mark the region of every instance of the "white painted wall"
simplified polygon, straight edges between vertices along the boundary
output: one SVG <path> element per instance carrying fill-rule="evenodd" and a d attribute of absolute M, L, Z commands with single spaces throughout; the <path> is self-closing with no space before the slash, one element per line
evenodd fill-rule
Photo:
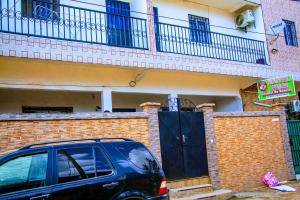
<path fill-rule="evenodd" d="M 136 34 L 137 32 L 139 36 L 137 36 L 133 37 L 133 44 L 138 44 L 140 43 L 145 44 L 150 41 L 149 38 L 148 23 L 141 23 L 141 20 L 138 20 L 141 19 L 146 19 L 146 21 L 148 17 L 147 16 L 145 13 L 147 13 L 147 0 L 130 0 L 130 8 L 131 12 L 130 15 L 135 18 L 133 18 L 132 19 L 131 28 L 133 31 L 133 35 L 138 35 Z M 143 31 L 142 33 L 143 35 L 141 35 L 141 31 Z M 134 19 L 136 18 L 140 18 L 139 19 Z"/>
<path fill-rule="evenodd" d="M 144 14 L 147 13 L 147 0 L 130 0 L 130 10 L 132 11 L 131 14 L 132 17 L 135 17 L 147 19 L 147 15 Z"/>
<path fill-rule="evenodd" d="M 2 83 L 7 83 L 7 85 L 1 85 L 0 96 L 0 112 L 20 112 L 22 106 L 73 106 L 75 112 L 91 112 L 96 110 L 96 106 L 102 106 L 100 95 L 102 91 L 107 90 L 112 91 L 112 108 L 135 108 L 141 112 L 140 104 L 148 101 L 161 102 L 167 103 L 167 98 L 169 94 L 177 94 L 181 97 L 192 98 L 191 100 L 196 104 L 215 102 L 218 106 L 220 99 L 229 98 L 228 102 L 223 102 L 218 110 L 231 104 L 233 97 L 239 97 L 239 90 L 252 84 L 254 80 L 249 78 L 196 73 L 180 72 L 157 70 L 147 70 L 134 88 L 127 85 L 134 77 L 137 71 L 133 69 L 102 67 L 96 67 L 92 65 L 74 65 L 62 62 L 53 64 L 46 65 L 42 62 L 27 64 L 23 62 L 16 64 L 3 65 L 0 78 Z M 23 84 L 14 85 L 14 83 L 30 83 L 29 85 Z M 226 109 L 232 111 L 236 111 L 236 109 Z M 47 70 L 41 70 L 46 66 Z M 90 85 L 94 87 L 86 87 Z"/>
<path fill-rule="evenodd" d="M 139 105 L 145 102 L 158 102 L 162 104 L 162 106 L 168 106 L 168 99 L 170 95 L 147 94 L 132 93 L 113 93 L 113 108 L 134 108 L 138 111 L 142 111 Z M 205 103 L 216 103 L 215 112 L 238 112 L 243 111 L 243 107 L 242 102 L 239 96 L 208 96 L 186 95 L 180 95 L 180 94 L 176 97 L 190 100 L 190 101 L 196 105 L 199 105 Z"/>
<path fill-rule="evenodd" d="M 100 92 L 78 92 L 56 91 L 34 90 L 12 90 L 0 89 L 0 113 L 22 113 L 22 106 L 28 106 L 61 107 L 73 107 L 73 112 L 96 112 L 96 106 L 102 105 L 100 103 Z"/>
<path fill-rule="evenodd" d="M 167 101 L 167 95 L 151 94 L 131 93 L 124 93 L 115 92 L 112 96 L 113 104 L 113 108 L 133 108 L 137 110 L 138 111 L 142 111 L 142 109 L 140 106 L 140 104 L 147 102 L 153 102 L 166 103 Z"/>
<path fill-rule="evenodd" d="M 239 97 L 225 97 L 223 98 L 221 97 L 217 99 L 216 104 L 216 111 L 219 112 L 242 112 L 243 110 L 243 106 L 242 99 Z"/>
<path fill-rule="evenodd" d="M 205 103 L 212 103 L 216 104 L 216 107 L 214 109 L 215 112 L 239 112 L 243 111 L 243 107 L 242 102 L 239 96 L 208 96 L 200 95 L 202 96 L 194 95 L 180 95 L 180 98 L 183 98 L 191 100 L 194 104 L 199 105 Z"/>
<path fill-rule="evenodd" d="M 154 6 L 158 7 L 158 11 L 159 17 L 160 22 L 189 27 L 188 18 L 188 14 L 209 18 L 211 27 L 210 26 L 211 31 L 223 33 L 253 39 L 264 41 L 265 39 L 265 32 L 263 20 L 261 7 L 257 7 L 254 11 L 256 20 L 256 26 L 249 28 L 247 33 L 236 29 L 235 22 L 235 14 L 229 12 L 229 11 L 194 3 L 181 0 L 154 0 Z M 257 32 L 259 33 L 252 33 Z"/>
<path fill-rule="evenodd" d="M 70 0 L 60 0 L 60 4 L 69 5 L 71 6 L 84 8 L 94 10 L 105 12 L 106 12 L 106 0 L 84 0 L 80 2 L 78 2 Z M 85 3 L 82 3 L 83 2 Z"/>
<path fill-rule="evenodd" d="M 101 92 L 82 92 L 64 91 L 30 90 L 1 89 L 0 89 L 0 113 L 22 113 L 22 106 L 61 107 L 73 107 L 74 112 L 94 112 L 97 110 L 96 106 L 102 107 L 102 111 L 107 110 L 112 111 L 107 106 L 103 105 L 103 100 L 101 100 Z M 128 93 L 112 93 L 112 104 L 113 108 L 132 108 L 138 111 L 142 111 L 140 104 L 150 101 L 159 102 L 167 102 L 167 95 L 144 94 Z"/>
<path fill-rule="evenodd" d="M 103 104 L 103 99 L 101 100 L 102 96 L 100 92 L 83 92 L 61 91 L 33 90 L 0 89 L 0 113 L 22 113 L 22 106 L 51 107 L 73 107 L 74 112 L 89 112 L 102 111 L 97 109 L 98 105 L 103 111 L 106 110 L 112 111 Z M 167 108 L 168 104 L 168 95 L 133 93 L 124 93 L 114 92 L 112 95 L 112 102 L 105 102 L 107 104 L 112 103 L 112 108 L 123 108 L 136 109 L 136 111 L 142 111 L 140 104 L 147 102 L 158 102 Z M 229 111 L 233 112 L 238 111 L 242 111 L 242 104 L 238 97 L 203 96 L 187 95 L 180 95 L 177 97 L 188 99 L 192 101 L 196 105 L 204 103 L 215 103 L 216 105 L 215 111 L 220 112 L 225 112 Z"/>
<path fill-rule="evenodd" d="M 97 65 L 81 63 L 82 64 L 76 64 L 69 62 L 40 61 L 34 60 L 27 62 L 22 59 L 7 59 L 6 62 L 1 62 L 1 66 L 0 83 L 9 83 L 8 87 L 17 83 L 22 83 L 15 87 L 32 89 L 35 88 L 46 89 L 69 90 L 96 91 L 94 90 L 102 91 L 104 87 L 109 88 L 114 92 L 137 93 L 164 94 L 168 95 L 174 93 L 185 95 L 223 96 L 238 96 L 240 88 L 245 88 L 255 83 L 256 79 L 248 77 L 229 76 L 214 74 L 191 72 L 153 69 L 145 70 L 135 87 L 130 87 L 129 82 L 135 79 L 136 74 L 141 73 L 141 70 L 130 68 L 113 67 L 110 65 Z"/>

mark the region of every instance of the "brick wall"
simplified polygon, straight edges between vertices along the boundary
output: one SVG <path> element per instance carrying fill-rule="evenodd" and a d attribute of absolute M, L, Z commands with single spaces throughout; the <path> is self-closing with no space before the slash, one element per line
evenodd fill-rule
<path fill-rule="evenodd" d="M 248 112 L 243 113 L 214 113 L 214 125 L 218 158 L 219 172 L 221 187 L 231 189 L 235 191 L 240 191 L 262 185 L 261 178 L 266 172 L 271 171 L 282 181 L 294 178 L 294 175 L 292 162 L 286 127 L 285 117 L 279 113 L 273 112 Z"/>
<path fill-rule="evenodd" d="M 57 115 L 0 115 L 0 153 L 22 147 L 27 144 L 45 141 L 70 139 L 83 138 L 119 137 L 126 137 L 141 142 L 150 147 L 148 120 L 148 113 L 106 113 L 100 114 L 89 114 Z"/>
<path fill-rule="evenodd" d="M 297 31 L 298 43 L 300 46 L 300 17 L 299 13 L 300 7 L 300 2 L 296 1 L 288 0 L 261 0 L 266 30 L 268 30 L 271 25 L 277 21 L 283 19 L 287 20 L 294 21 Z M 281 31 L 279 39 L 272 44 L 268 43 L 269 52 L 271 64 L 274 69 L 277 69 L 294 72 L 300 72 L 300 48 L 298 47 L 287 46 L 285 43 L 284 33 Z M 278 49 L 278 53 L 274 54 L 270 52 L 272 48 Z M 267 41 L 271 41 L 276 37 L 272 36 L 267 36 Z"/>
<path fill-rule="evenodd" d="M 290 149 L 285 115 L 283 111 L 230 113 L 215 113 L 211 110 L 214 104 L 206 104 L 198 107 L 198 108 L 204 111 L 205 118 L 206 138 L 208 153 L 208 161 L 209 171 L 212 182 L 214 188 L 226 188 L 238 191 L 249 188 L 256 187 L 261 185 L 261 178 L 267 171 L 273 171 L 280 180 L 289 180 L 295 177 Z M 142 105 L 144 112 L 130 113 L 85 113 L 65 115 L 41 114 L 4 114 L 0 115 L 0 153 L 5 151 L 14 149 L 30 143 L 54 140 L 67 139 L 99 137 L 127 137 L 141 142 L 148 146 L 157 158 L 161 161 L 157 110 L 161 105 L 157 103 L 146 103 Z"/>
<path fill-rule="evenodd" d="M 258 100 L 258 96 L 257 92 L 253 92 L 249 91 L 250 92 L 245 91 L 241 91 L 241 99 L 242 97 L 244 111 L 268 111 L 273 110 L 269 107 L 265 107 L 254 104 L 253 101 L 266 104 L 271 105 L 275 103 L 288 103 L 292 101 L 293 100 L 298 100 L 298 96 L 286 97 L 278 99 L 261 101 Z"/>

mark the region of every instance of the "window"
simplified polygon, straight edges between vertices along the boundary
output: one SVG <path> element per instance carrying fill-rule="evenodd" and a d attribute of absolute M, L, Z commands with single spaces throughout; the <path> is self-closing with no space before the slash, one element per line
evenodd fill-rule
<path fill-rule="evenodd" d="M 131 47 L 132 45 L 132 35 L 131 24 L 135 21 L 130 19 L 130 4 L 126 2 L 124 2 L 113 0 L 106 0 L 107 17 L 108 35 L 108 43 L 112 45 L 125 46 Z M 141 33 L 137 33 L 135 34 L 139 34 Z"/>
<path fill-rule="evenodd" d="M 298 47 L 297 35 L 296 30 L 295 23 L 291 21 L 285 20 L 283 21 L 287 24 L 286 25 L 284 29 L 284 30 L 286 45 Z"/>
<path fill-rule="evenodd" d="M 12 192 L 27 189 L 35 188 L 40 187 L 45 185 L 46 176 L 47 162 L 48 156 L 47 152 L 42 154 L 38 154 L 20 157 L 9 161 L 0 166 L 0 194 Z"/>
<path fill-rule="evenodd" d="M 113 108 L 113 112 L 136 112 L 136 109 L 134 108 Z"/>
<path fill-rule="evenodd" d="M 95 158 L 96 164 L 96 175 L 99 176 L 103 176 L 108 175 L 112 173 L 112 168 L 109 162 L 99 148 L 95 148 L 95 152 L 96 160 Z"/>
<path fill-rule="evenodd" d="M 73 107 L 42 107 L 26 106 L 22 106 L 22 113 L 72 113 L 73 111 Z"/>
<path fill-rule="evenodd" d="M 63 150 L 58 151 L 57 159 L 58 165 L 58 182 L 61 183 L 73 181 L 90 178 L 94 178 L 92 177 L 107 175 L 112 173 L 112 169 L 110 165 L 105 157 L 102 153 L 100 149 L 96 148 L 81 148 L 75 148 L 71 149 Z M 95 153 L 96 155 L 96 161 L 95 158 Z"/>
<path fill-rule="evenodd" d="M 25 17 L 33 17 L 37 19 L 47 20 L 54 19 L 58 19 L 59 17 L 59 0 L 22 0 L 22 16 Z"/>
<path fill-rule="evenodd" d="M 207 18 L 191 15 L 189 15 L 189 21 L 190 33 L 191 41 L 193 42 L 206 43 L 210 43 L 211 39 L 210 40 L 210 35 L 209 30 L 210 32 L 209 23 L 209 19 Z"/>
<path fill-rule="evenodd" d="M 139 168 L 149 171 L 155 171 L 155 172 L 159 171 L 159 167 L 154 158 L 146 148 L 142 145 L 138 143 L 121 143 L 116 145 L 117 150 L 122 154 L 132 163 Z"/>

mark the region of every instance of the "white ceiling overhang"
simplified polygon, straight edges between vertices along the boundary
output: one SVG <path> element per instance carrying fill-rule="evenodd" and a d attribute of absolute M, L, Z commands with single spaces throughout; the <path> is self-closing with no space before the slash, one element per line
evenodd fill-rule
<path fill-rule="evenodd" d="M 237 11 L 245 6 L 259 6 L 261 2 L 259 1 L 261 0 L 184 0 L 182 1 L 198 3 L 200 4 L 209 6 L 226 10 L 232 13 Z"/>

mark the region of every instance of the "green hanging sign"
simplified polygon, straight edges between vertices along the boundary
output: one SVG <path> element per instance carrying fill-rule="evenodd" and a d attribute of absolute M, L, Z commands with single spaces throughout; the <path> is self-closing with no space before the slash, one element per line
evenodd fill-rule
<path fill-rule="evenodd" d="M 260 101 L 265 100 L 283 97 L 292 96 L 296 95 L 294 80 L 292 76 L 288 76 L 286 77 L 278 78 L 274 78 L 263 80 L 257 82 L 258 93 L 258 97 Z"/>

